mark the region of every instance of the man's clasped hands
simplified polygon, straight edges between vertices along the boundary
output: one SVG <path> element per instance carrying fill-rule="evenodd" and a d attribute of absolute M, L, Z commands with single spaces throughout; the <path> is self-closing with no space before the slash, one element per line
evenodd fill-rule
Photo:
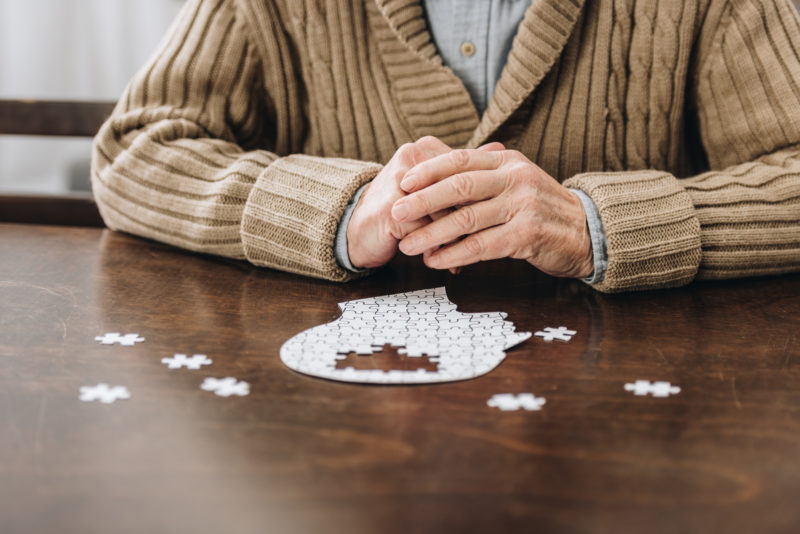
<path fill-rule="evenodd" d="M 544 272 L 556 276 L 583 278 L 591 275 L 594 269 L 591 242 L 583 206 L 579 198 L 519 152 L 494 142 L 475 149 L 452 149 L 438 139 L 430 136 L 401 146 L 365 190 L 357 204 L 347 228 L 348 253 L 352 264 L 360 268 L 380 267 L 390 261 L 398 249 L 408 255 L 423 254 L 424 262 L 430 268 L 457 271 L 464 266 L 482 261 L 507 257 L 525 260 Z"/>

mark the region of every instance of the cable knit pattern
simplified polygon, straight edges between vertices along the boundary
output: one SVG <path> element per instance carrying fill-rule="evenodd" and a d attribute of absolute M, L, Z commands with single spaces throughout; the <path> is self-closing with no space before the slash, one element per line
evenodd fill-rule
<path fill-rule="evenodd" d="M 479 117 L 462 82 L 440 60 L 428 30 L 419 0 L 189 0 L 160 49 L 132 81 L 94 143 L 93 189 L 107 226 L 194 250 L 248 260 L 255 264 L 333 280 L 353 277 L 337 265 L 331 252 L 338 222 L 353 191 L 374 177 L 400 144 L 433 134 L 453 146 L 475 147 L 494 139 L 519 150 L 560 181 L 593 197 L 608 236 L 608 271 L 598 290 L 619 291 L 676 286 L 693 280 L 783 273 L 800 270 L 800 25 L 794 8 L 786 0 L 534 0 L 521 24 L 506 65 L 485 113 Z"/>

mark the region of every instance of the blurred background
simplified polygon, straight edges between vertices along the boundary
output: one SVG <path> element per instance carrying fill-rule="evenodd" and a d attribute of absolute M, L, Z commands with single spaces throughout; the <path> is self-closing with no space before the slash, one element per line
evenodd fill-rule
<path fill-rule="evenodd" d="M 128 81 L 153 53 L 185 0 L 0 0 L 0 99 L 27 99 L 115 101 L 121 94 Z M 60 137 L 0 136 L 0 192 L 19 193 L 54 193 L 89 190 L 90 139 Z M 800 6 L 800 0 L 794 0 L 795 7 Z"/>
<path fill-rule="evenodd" d="M 101 100 L 114 101 L 119 97 L 127 83 L 155 50 L 183 4 L 183 0 L 0 0 L 0 99 Z M 0 136 L 0 190 L 8 192 L 56 193 L 71 190 L 89 190 L 90 139 Z"/>

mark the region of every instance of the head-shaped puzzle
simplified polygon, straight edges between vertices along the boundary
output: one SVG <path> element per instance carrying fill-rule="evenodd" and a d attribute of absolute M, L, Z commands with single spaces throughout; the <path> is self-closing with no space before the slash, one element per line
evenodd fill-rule
<path fill-rule="evenodd" d="M 501 312 L 479 313 L 464 313 L 456 311 L 456 305 L 449 301 L 444 287 L 357 300 L 340 303 L 341 316 L 335 321 L 308 329 L 292 337 L 280 349 L 281 360 L 291 369 L 311 376 L 347 382 L 387 384 L 405 384 L 447 382 L 471 379 L 488 373 L 500 364 L 505 357 L 504 351 L 529 338 L 531 332 L 516 332 L 513 323 L 505 320 L 506 314 Z M 367 356 L 380 351 L 384 345 L 390 345 L 409 358 L 427 356 L 428 360 L 437 364 L 435 372 L 423 369 L 405 370 L 357 369 L 353 367 L 339 368 L 338 363 L 352 353 Z"/>

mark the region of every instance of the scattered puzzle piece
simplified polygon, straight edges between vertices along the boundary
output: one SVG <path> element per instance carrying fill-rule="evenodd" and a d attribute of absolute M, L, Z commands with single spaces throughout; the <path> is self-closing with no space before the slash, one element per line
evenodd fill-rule
<path fill-rule="evenodd" d="M 652 383 L 646 380 L 638 380 L 633 383 L 626 383 L 624 387 L 626 391 L 632 392 L 638 396 L 644 396 L 649 394 L 654 397 L 667 397 L 673 394 L 678 394 L 681 390 L 681 388 L 677 386 L 672 386 L 669 382 L 661 381 Z"/>
<path fill-rule="evenodd" d="M 249 394 L 249 384 L 244 381 L 237 381 L 237 379 L 233 377 L 218 378 L 208 377 L 204 381 L 200 387 L 204 390 L 209 391 L 213 391 L 216 395 L 226 397 L 233 395 L 244 396 Z"/>
<path fill-rule="evenodd" d="M 123 400 L 130 399 L 131 395 L 128 389 L 123 386 L 118 386 L 110 387 L 108 384 L 100 383 L 95 386 L 84 386 L 80 387 L 80 401 L 87 402 L 100 401 L 101 403 L 108 404 L 115 402 L 117 400 Z"/>
<path fill-rule="evenodd" d="M 206 355 L 200 354 L 196 354 L 191 357 L 187 357 L 185 354 L 176 354 L 171 358 L 162 358 L 162 363 L 168 366 L 169 369 L 178 369 L 182 367 L 194 370 L 200 369 L 204 365 L 209 365 L 213 362 Z"/>
<path fill-rule="evenodd" d="M 536 397 L 531 393 L 521 393 L 517 395 L 506 393 L 496 394 L 487 401 L 488 406 L 498 408 L 503 411 L 515 411 L 522 409 L 529 411 L 539 411 L 546 402 L 545 398 Z"/>
<path fill-rule="evenodd" d="M 529 338 L 530 332 L 516 332 L 513 323 L 505 320 L 506 314 L 501 312 L 481 313 L 463 313 L 456 310 L 456 305 L 449 301 L 444 287 L 435 288 L 340 303 L 341 315 L 337 320 L 309 329 L 294 336 L 281 347 L 280 355 L 283 362 L 293 370 L 316 377 L 349 382 L 391 384 L 434 383 L 469 379 L 488 373 L 503 361 L 506 350 Z M 396 348 L 398 354 L 412 358 L 425 356 L 436 363 L 436 370 L 416 369 L 393 370 L 341 368 L 342 357 L 352 353 L 369 358 L 386 345 Z"/>
<path fill-rule="evenodd" d="M 556 339 L 563 341 L 570 341 L 571 339 L 577 332 L 573 330 L 570 330 L 563 326 L 557 328 L 547 327 L 542 331 L 538 331 L 533 335 L 542 337 L 545 342 L 550 342 Z"/>
<path fill-rule="evenodd" d="M 95 340 L 105 345 L 109 345 L 117 343 L 123 346 L 132 346 L 136 343 L 145 341 L 145 338 L 139 336 L 138 333 L 131 333 L 123 335 L 117 332 L 107 333 L 102 336 L 96 336 Z"/>

